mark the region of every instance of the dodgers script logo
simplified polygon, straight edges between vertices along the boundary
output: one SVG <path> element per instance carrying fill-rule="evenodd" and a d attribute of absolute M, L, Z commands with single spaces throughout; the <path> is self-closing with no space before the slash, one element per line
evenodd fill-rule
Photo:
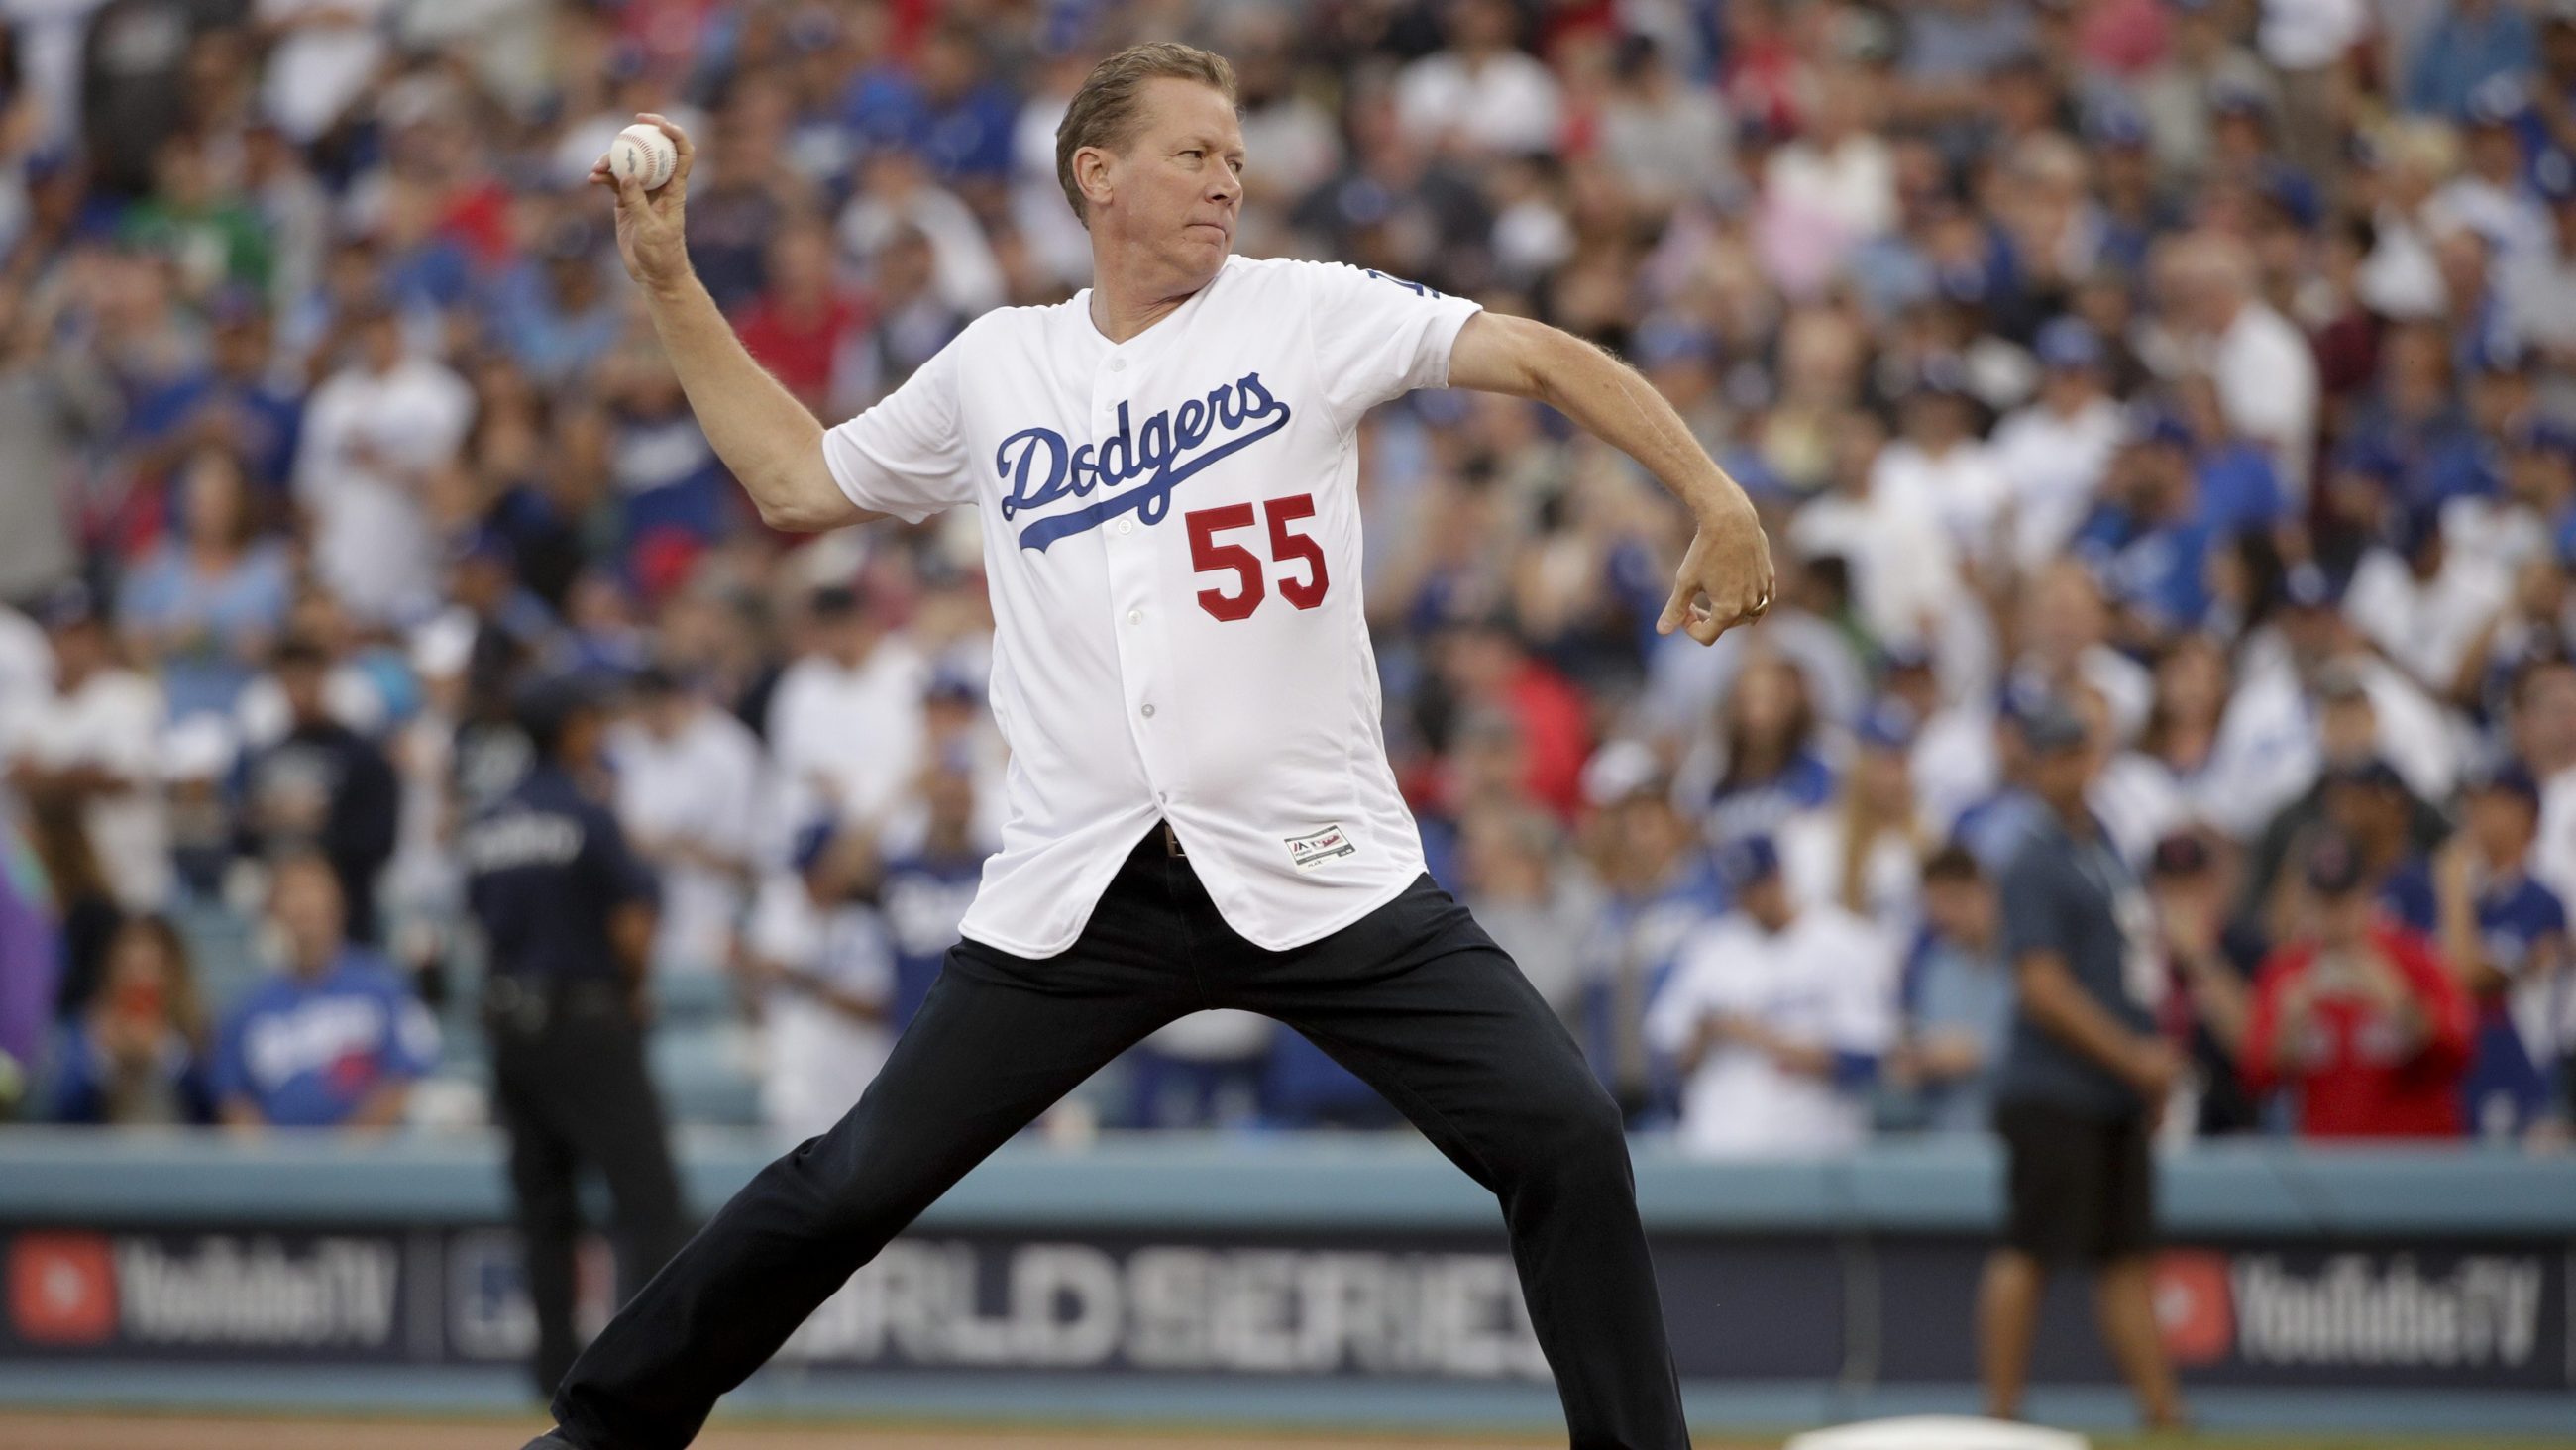
<path fill-rule="evenodd" d="M 1267 391 L 1256 372 L 1150 416 L 1131 430 L 1128 403 L 1118 404 L 1116 431 L 1103 443 L 1070 446 L 1062 433 L 1043 427 L 1026 428 L 1003 439 L 996 452 L 997 474 L 1011 482 L 1000 508 L 1005 521 L 1068 496 L 1087 499 L 1097 490 L 1115 490 L 1095 502 L 1032 522 L 1019 533 L 1020 546 L 1044 551 L 1055 540 L 1097 527 L 1115 516 L 1132 511 L 1149 525 L 1167 516 L 1171 489 L 1201 470 L 1284 428 L 1293 416 L 1288 404 Z"/>

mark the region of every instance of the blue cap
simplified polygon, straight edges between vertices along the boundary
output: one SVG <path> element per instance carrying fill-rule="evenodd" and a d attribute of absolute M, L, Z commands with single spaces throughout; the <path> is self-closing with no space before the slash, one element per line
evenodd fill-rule
<path fill-rule="evenodd" d="M 2188 425 L 2175 412 L 2153 405 L 2141 405 L 2131 411 L 2129 437 L 2132 444 L 2169 446 L 2188 450 L 2195 445 L 2196 440 Z"/>
<path fill-rule="evenodd" d="M 2401 510 L 2389 526 L 2390 543 L 2402 557 L 2411 559 L 2428 545 L 2442 538 L 2442 523 L 2439 505 L 2419 503 Z"/>
<path fill-rule="evenodd" d="M 1643 322 L 1631 341 L 1638 366 L 1650 368 L 1678 361 L 1713 361 L 1719 354 L 1718 340 L 1708 329 L 1679 318 L 1659 315 Z"/>
<path fill-rule="evenodd" d="M 2567 151 L 2551 145 L 2542 150 L 2531 163 L 2530 171 L 2532 183 L 2543 200 L 2552 205 L 2562 204 L 2576 199 L 2576 158 L 2572 158 Z"/>
<path fill-rule="evenodd" d="M 805 825 L 796 832 L 791 848 L 791 861 L 794 869 L 800 873 L 810 871 L 832 844 L 838 835 L 837 822 L 827 817 Z"/>
<path fill-rule="evenodd" d="M 2088 322 L 2072 315 L 2057 317 L 2043 326 L 2034 339 L 2033 352 L 2044 366 L 2062 369 L 2098 367 L 2103 360 L 2104 350 L 2100 336 Z"/>
<path fill-rule="evenodd" d="M 2383 442 L 2373 439 L 2354 440 L 2337 455 L 2336 464 L 2338 471 L 2360 475 L 2384 486 L 2394 485 L 2402 479 L 2406 471 L 2406 461 Z"/>
<path fill-rule="evenodd" d="M 1878 749 L 1902 751 L 1912 744 L 1917 725 L 1914 711 L 1902 701 L 1894 698 L 1883 698 L 1871 706 L 1855 725 L 1855 737 L 1865 746 Z"/>
<path fill-rule="evenodd" d="M 2498 793 L 2516 796 L 2536 807 L 2541 794 L 2537 779 L 2520 761 L 2508 757 L 2475 774 L 2468 787 L 2475 793 Z"/>
<path fill-rule="evenodd" d="M 2090 740 L 2090 729 L 2083 717 L 2061 698 L 2050 695 L 2024 707 L 2017 721 L 2025 743 L 2034 752 L 2052 754 L 2080 748 Z"/>
<path fill-rule="evenodd" d="M 1916 372 L 1907 394 L 1909 398 L 1929 396 L 1969 397 L 1974 394 L 1967 368 L 1958 358 L 1945 354 L 1935 354 L 1926 358 Z"/>
<path fill-rule="evenodd" d="M 2530 107 L 2529 92 L 2519 77 L 2508 72 L 2492 76 L 2473 88 L 2465 102 L 2464 115 L 2469 124 L 2483 126 L 2502 126 L 2511 124 Z"/>
<path fill-rule="evenodd" d="M 2244 81 L 2230 78 L 2217 81 L 2210 86 L 2207 98 L 2212 113 L 2220 116 L 2243 115 L 2268 116 L 2270 109 L 2270 97 L 2259 87 Z"/>
<path fill-rule="evenodd" d="M 2098 146 L 2127 149 L 2144 147 L 2150 141 L 2150 132 L 2143 116 L 2131 105 L 2123 101 L 2112 101 L 2094 107 L 2087 119 L 2085 130 Z"/>
<path fill-rule="evenodd" d="M 949 668 L 943 668 L 934 672 L 925 689 L 924 696 L 927 701 L 980 704 L 984 697 L 984 689 L 981 683 L 962 671 Z"/>
<path fill-rule="evenodd" d="M 2332 576 L 2312 562 L 2301 562 L 2286 572 L 2283 579 L 2283 595 L 2287 602 L 2297 607 L 2317 609 L 2331 609 L 2339 605 L 2341 592 Z"/>
<path fill-rule="evenodd" d="M 2565 457 L 2576 457 L 2576 434 L 2544 419 L 2534 417 L 2515 421 L 2503 431 L 2502 442 L 2508 451 L 2552 453 Z"/>
<path fill-rule="evenodd" d="M 1724 845 L 1717 851 L 1717 867 L 1722 878 L 1731 890 L 1740 891 L 1776 874 L 1781 866 L 1776 844 L 1769 835 L 1759 833 L 1739 838 Z"/>

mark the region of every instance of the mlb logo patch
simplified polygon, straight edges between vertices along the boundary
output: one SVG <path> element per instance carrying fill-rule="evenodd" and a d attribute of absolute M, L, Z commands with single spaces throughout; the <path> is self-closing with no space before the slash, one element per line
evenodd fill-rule
<path fill-rule="evenodd" d="M 1294 866 L 1302 871 L 1311 869 L 1333 859 L 1355 854 L 1355 846 L 1339 823 L 1334 823 L 1308 835 L 1289 839 L 1285 842 Z"/>

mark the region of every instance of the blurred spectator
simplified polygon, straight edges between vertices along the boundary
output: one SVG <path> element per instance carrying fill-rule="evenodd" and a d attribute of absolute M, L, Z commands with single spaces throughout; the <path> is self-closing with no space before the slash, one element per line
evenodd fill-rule
<path fill-rule="evenodd" d="M 2014 1006 L 2013 977 L 2003 955 L 1999 909 L 1993 885 L 1968 850 L 1952 844 L 1933 853 L 1921 867 L 1925 933 L 1906 974 L 1906 1000 L 1898 1040 L 1885 1061 L 1888 1085 L 1911 1100 L 1908 1106 L 1929 1130 L 1950 1133 L 1986 1133 L 1991 1127 L 1995 1089 Z"/>
<path fill-rule="evenodd" d="M 61 795 L 40 795 L 27 802 L 23 813 L 25 865 L 30 866 L 31 905 L 43 918 L 41 970 L 18 981 L 42 980 L 46 1023 L 75 1016 L 91 1005 L 105 976 L 108 949 L 128 915 L 110 889 L 78 803 Z M 38 958 L 19 959 L 32 966 Z"/>
<path fill-rule="evenodd" d="M 2009 1163 L 2005 1242 L 1988 1261 L 1980 1297 L 1978 1330 L 1988 1413 L 2007 1419 L 2019 1410 L 2048 1275 L 2071 1260 L 2094 1269 L 2103 1336 L 2149 1427 L 2179 1423 L 2182 1404 L 2157 1334 L 2150 1271 L 2157 1221 L 2150 1134 L 2180 1076 L 2180 1063 L 2152 1016 L 2164 983 L 2149 947 L 2153 913 L 2140 883 L 2086 803 L 2108 743 L 2064 702 L 2039 704 L 2024 724 L 2033 790 L 2041 808 L 2001 876 L 2002 941 L 2017 984 L 2017 1009 L 1997 1089 L 1996 1123 Z"/>
<path fill-rule="evenodd" d="M 1578 949 L 1590 914 L 1589 893 L 1581 879 L 1567 869 L 1559 848 L 1560 826 L 1540 811 L 1490 806 L 1470 813 L 1462 823 L 1459 897 L 1493 939 L 1509 953 L 1548 1004 L 1562 1015 L 1571 1014 L 1579 987 Z"/>
<path fill-rule="evenodd" d="M 1396 105 L 1401 124 L 1419 142 L 1438 152 L 1535 154 L 1549 150 L 1559 139 L 1559 84 L 1546 66 L 1514 45 L 1519 19 L 1509 0 L 1447 0 L 1440 8 L 1447 46 L 1408 65 L 1396 83 Z"/>
<path fill-rule="evenodd" d="M 160 680 L 173 721 L 199 713 L 228 714 L 283 625 L 294 593 L 291 563 L 284 545 L 263 535 L 259 506 L 235 456 L 210 446 L 193 453 L 180 465 L 177 531 L 124 579 L 118 613 L 125 637 Z"/>
<path fill-rule="evenodd" d="M 2449 117 L 2463 116 L 2480 87 L 2495 78 L 2511 75 L 2529 62 L 2535 51 L 2536 34 L 2523 7 L 2506 0 L 2452 0 L 2418 43 L 2405 79 L 2402 99 L 2409 110 Z"/>
<path fill-rule="evenodd" d="M 87 1011 L 67 1020 L 57 1037 L 48 1117 L 60 1122 L 113 1125 L 205 1125 L 215 1120 L 207 1075 L 205 1019 L 185 944 L 166 918 L 140 916 L 122 925 L 109 946 L 101 989 Z"/>
<path fill-rule="evenodd" d="M 792 821 L 831 815 L 843 824 L 872 829 L 882 823 L 920 767 L 921 700 L 927 667 L 905 639 L 889 630 L 883 601 L 837 585 L 815 590 L 807 601 L 804 648 L 782 674 L 769 699 L 766 734 L 777 776 L 788 797 L 783 814 Z"/>
<path fill-rule="evenodd" d="M 1736 903 L 1729 915 L 1695 932 L 1679 949 L 1675 969 L 1651 1007 L 1646 1030 L 1657 1049 L 1670 1055 L 1682 1081 L 1679 1143 L 1688 1152 L 1710 1156 L 1812 1156 L 1845 1153 L 1860 1145 L 1870 1128 L 1866 1090 L 1894 1039 L 1894 947 L 1864 920 L 1831 903 L 1800 906 L 1782 878 L 1777 850 L 1768 835 L 1752 834 L 1733 841 L 1720 855 Z"/>
<path fill-rule="evenodd" d="M 2167 973 L 2161 1020 L 2166 1037 L 2182 1049 L 2186 1070 L 2163 1126 L 2168 1139 L 2252 1131 L 2259 1126 L 2258 1106 L 2243 1088 L 2237 1068 L 2245 1036 L 2253 973 L 2261 961 L 2260 938 L 2230 920 L 2230 874 L 2201 834 L 2182 829 L 2159 840 L 2150 860 L 2146 881 L 2155 909 L 2156 936 Z"/>
<path fill-rule="evenodd" d="M 2539 815 L 2538 785 L 2520 765 L 2507 763 L 2475 783 L 2467 794 L 2461 829 L 2434 855 L 2409 863 L 2385 892 L 2405 926 L 2439 945 L 2446 962 L 2472 997 L 2477 1020 L 2462 1104 L 2465 1132 L 2490 1139 L 2516 1139 L 2546 1120 L 2563 1120 L 2562 1059 L 2576 1038 L 2567 913 L 2562 898 L 2529 874 Z"/>
<path fill-rule="evenodd" d="M 509 1139 L 509 1174 L 537 1327 L 532 1373 L 540 1394 L 550 1394 L 575 1357 L 574 1249 L 582 1220 L 578 1174 L 588 1165 L 607 1178 L 613 1202 L 621 1301 L 662 1266 L 681 1241 L 681 1204 L 660 1101 L 646 1066 L 644 1026 L 650 1013 L 649 964 L 655 929 L 657 882 L 629 847 L 615 815 L 602 803 L 606 714 L 594 680 L 554 676 L 533 681 L 514 700 L 529 765 L 518 783 L 477 808 L 455 838 L 470 907 L 484 934 L 488 967 L 481 1013 L 492 1038 L 495 1115 Z"/>
<path fill-rule="evenodd" d="M 1667 983 L 1684 940 L 1722 912 L 1727 896 L 1691 818 L 1674 807 L 1668 779 L 1649 748 L 1634 741 L 1605 746 L 1586 766 L 1584 788 L 1593 812 L 1583 826 L 1584 850 L 1599 891 L 1576 964 L 1581 979 L 1570 1019 L 1591 1063 L 1632 1127 L 1667 1123 L 1677 1106 L 1665 1064 L 1648 1040 L 1648 1011 Z"/>
<path fill-rule="evenodd" d="M 1702 746 L 1703 758 L 1711 748 L 1721 764 L 1712 783 L 1694 804 L 1704 810 L 1710 837 L 1719 844 L 1773 831 L 1798 812 L 1822 806 L 1833 794 L 1834 774 L 1821 753 L 1819 722 L 1804 673 L 1791 660 L 1759 654 L 1748 661 L 1720 707 L 1717 739 Z"/>
<path fill-rule="evenodd" d="M 1895 940 L 1907 934 L 1917 918 L 1921 863 L 1934 838 L 1929 824 L 1922 819 L 1908 761 L 1916 727 L 1909 707 L 1887 699 L 1865 714 L 1854 732 L 1855 747 L 1838 786 L 1837 799 L 1791 817 L 1779 826 L 1778 843 L 1791 893 L 1803 904 L 1829 903 L 1872 922 Z"/>
<path fill-rule="evenodd" d="M 895 1038 L 889 1020 L 896 985 L 894 947 L 886 918 L 869 896 L 879 877 L 873 844 L 861 833 L 836 830 L 827 823 L 801 832 L 789 869 L 774 874 L 762 885 L 746 929 L 744 951 L 749 981 L 760 994 L 763 1047 L 762 1113 L 769 1126 L 799 1140 L 823 1133 L 854 1105 L 881 1068 Z"/>
<path fill-rule="evenodd" d="M 660 877 L 662 906 L 652 960 L 661 971 L 718 972 L 733 954 L 735 925 L 743 912 L 758 834 L 757 814 L 764 765 L 758 739 L 740 720 L 707 704 L 691 686 L 661 667 L 648 667 L 633 679 L 634 709 L 610 734 L 607 748 L 617 784 L 617 812 L 634 850 Z"/>
<path fill-rule="evenodd" d="M 346 932 L 351 941 L 368 947 L 379 943 L 376 902 L 378 879 L 396 847 L 400 783 L 380 747 L 336 718 L 326 698 L 331 658 L 319 641 L 298 637 L 282 642 L 275 657 L 275 671 L 290 717 L 284 738 L 246 758 L 243 769 L 241 829 L 247 854 L 273 862 L 311 852 L 328 862 L 338 882 Z"/>
<path fill-rule="evenodd" d="M 2309 843 L 2301 868 L 2310 899 L 2308 928 L 2276 949 L 2261 969 L 2243 1051 L 2244 1074 L 2252 1090 L 2295 1089 L 2298 1130 L 2305 1137 L 2457 1137 L 2461 1130 L 2461 1084 L 2473 1043 L 2470 999 L 2426 940 L 2376 914 L 2375 876 L 2358 842 L 2331 832 Z"/>
<path fill-rule="evenodd" d="M 313 556 L 318 575 L 353 613 L 369 621 L 402 622 L 421 617 L 434 603 L 435 563 L 441 551 L 422 502 L 431 472 L 453 460 L 473 419 L 472 389 L 436 359 L 407 354 L 399 317 L 384 302 L 372 302 L 349 323 L 355 336 L 354 355 L 315 389 L 305 414 L 295 473 L 297 500 L 313 515 Z"/>
<path fill-rule="evenodd" d="M 80 468 L 85 448 L 106 436 L 121 410 L 115 383 L 89 352 L 55 346 L 62 288 L 49 297 L 31 292 L 22 279 L 0 268 L 0 474 L 13 482 L 0 492 L 0 599 L 30 601 L 74 578 L 79 561 L 77 521 L 84 504 Z"/>
<path fill-rule="evenodd" d="M 904 846 L 890 846 L 880 872 L 878 894 L 894 950 L 894 983 L 888 1015 L 898 1032 L 920 1008 L 940 970 L 947 950 L 960 939 L 959 926 L 976 890 L 989 843 L 980 825 L 981 795 L 974 768 L 944 751 L 927 771 L 921 790 L 924 808 L 917 839 Z"/>
<path fill-rule="evenodd" d="M 214 1094 L 223 1123 L 238 1129 L 270 1127 L 381 1130 L 401 1123 L 413 1084 L 436 1065 L 441 1045 L 436 1022 L 381 957 L 345 937 L 339 878 L 328 860 L 307 853 L 274 863 L 269 914 L 283 948 L 277 972 L 232 1005 L 220 1030 L 211 1073 Z"/>
<path fill-rule="evenodd" d="M 67 584 L 42 607 L 55 665 L 53 694 L 19 711 L 9 757 L 13 783 L 36 800 L 59 799 L 76 807 L 104 884 L 120 905 L 134 911 L 152 911 L 167 899 L 172 881 L 157 755 L 166 712 L 160 691 L 150 680 L 119 662 L 117 638 L 84 587 Z"/>

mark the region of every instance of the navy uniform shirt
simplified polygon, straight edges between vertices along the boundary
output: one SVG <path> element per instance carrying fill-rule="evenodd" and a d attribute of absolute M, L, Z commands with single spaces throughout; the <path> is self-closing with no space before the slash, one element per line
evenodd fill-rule
<path fill-rule="evenodd" d="M 564 771 L 541 763 L 505 794 L 476 812 L 459 836 L 458 851 L 466 873 L 468 905 L 486 932 L 490 972 L 526 981 L 617 980 L 622 976 L 607 926 L 612 913 L 623 904 L 656 900 L 656 881 L 648 867 L 632 853 L 613 814 L 583 794 Z"/>
<path fill-rule="evenodd" d="M 2148 998 L 2161 975 L 2153 948 L 2153 920 L 2143 887 L 2097 824 L 2087 839 L 2077 840 L 2051 812 L 2042 811 L 2000 876 L 2001 928 L 2007 962 L 2017 965 L 2026 953 L 2045 950 L 2060 955 L 2079 988 L 2129 1031 L 2145 1036 L 2156 1029 Z M 2098 1118 L 2117 1119 L 2143 1112 L 2146 1105 L 2127 1082 L 2023 1013 L 2016 1013 L 1996 1091 L 2003 1100 L 2035 1101 Z"/>

